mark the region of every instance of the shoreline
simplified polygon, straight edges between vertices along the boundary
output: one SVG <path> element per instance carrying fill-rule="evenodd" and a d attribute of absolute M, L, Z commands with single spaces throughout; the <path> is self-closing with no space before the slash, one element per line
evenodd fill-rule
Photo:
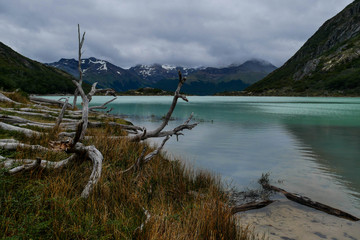
<path fill-rule="evenodd" d="M 360 221 L 355 222 L 330 215 L 296 203 L 286 199 L 287 198 L 282 198 L 264 208 L 240 213 L 236 215 L 239 219 L 240 224 L 248 224 L 249 226 L 254 228 L 255 233 L 260 235 L 264 234 L 270 240 L 310 240 L 314 239 L 349 240 L 360 240 Z"/>

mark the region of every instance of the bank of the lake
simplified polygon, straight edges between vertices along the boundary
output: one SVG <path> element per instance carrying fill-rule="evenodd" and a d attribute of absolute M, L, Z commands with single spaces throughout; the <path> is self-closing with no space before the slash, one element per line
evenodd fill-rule
<path fill-rule="evenodd" d="M 174 138 L 168 142 L 165 148 L 170 155 L 179 156 L 198 168 L 204 168 L 221 175 L 224 179 L 240 189 L 255 187 L 257 179 L 265 172 L 270 172 L 270 178 L 281 187 L 293 192 L 299 193 L 318 201 L 346 211 L 356 216 L 360 217 L 360 181 L 359 177 L 360 165 L 359 157 L 360 153 L 360 98 L 278 97 L 204 97 L 190 96 L 189 103 L 179 102 L 174 114 L 174 120 L 169 123 L 170 128 L 186 120 L 193 111 L 195 120 L 201 123 L 194 129 L 185 133 L 184 137 L 180 136 L 178 143 Z M 171 97 L 155 97 L 124 96 L 119 98 L 109 106 L 114 109 L 111 113 L 120 115 L 138 125 L 145 126 L 150 129 L 158 124 L 161 118 L 166 112 L 170 103 Z M 269 227 L 269 222 L 283 220 L 292 225 L 292 213 L 296 215 L 298 220 L 303 219 L 307 223 L 308 218 L 302 219 L 311 213 L 297 211 L 293 206 L 288 210 L 279 212 L 282 217 L 271 214 L 271 208 L 265 208 L 263 214 L 253 218 L 254 222 L 261 226 Z M 327 223 L 333 219 L 329 214 L 319 215 L 325 219 L 323 228 L 334 231 L 341 231 L 342 227 Z M 107 101 L 108 97 L 95 97 L 92 104 L 97 105 Z M 351 231 L 360 235 L 360 230 L 354 226 Z M 293 222 L 300 230 L 303 225 Z M 313 214 L 320 214 L 313 210 L 308 210 Z M 261 218 L 268 219 L 261 222 Z M 280 185 L 276 180 L 281 180 Z"/>
<path fill-rule="evenodd" d="M 185 166 L 181 160 L 168 159 L 163 154 L 157 154 L 139 170 L 126 171 L 139 157 L 146 147 L 148 153 L 154 150 L 142 142 L 133 142 L 124 137 L 123 126 L 108 125 L 107 122 L 126 124 L 122 119 L 90 113 L 89 120 L 98 122 L 97 126 L 87 128 L 87 138 L 81 142 L 86 146 L 90 146 L 99 158 L 101 169 L 101 177 L 88 197 L 81 194 L 89 179 L 95 180 L 92 171 L 92 165 L 88 160 L 88 154 L 78 154 L 74 160 L 72 153 L 60 148 L 68 141 L 59 142 L 58 131 L 73 130 L 66 126 L 71 122 L 78 122 L 82 112 L 65 111 L 63 122 L 59 129 L 52 128 L 61 109 L 44 107 L 38 104 L 31 104 L 25 96 L 20 96 L 16 93 L 5 93 L 13 100 L 19 101 L 24 104 L 15 103 L 3 96 L 6 102 L 0 102 L 1 125 L 0 130 L 0 239 L 7 239 L 187 239 L 237 239 L 242 240 L 257 239 L 246 226 L 239 227 L 227 203 L 227 197 L 218 178 L 204 171 L 196 171 Z M 23 163 L 35 162 L 35 158 L 41 160 L 38 164 L 27 164 L 21 167 Z M 58 163 L 65 164 L 54 170 Z M 31 123 L 31 127 L 20 123 Z"/>
<path fill-rule="evenodd" d="M 171 154 L 183 157 L 197 167 L 208 169 L 222 176 L 240 189 L 254 185 L 263 172 L 269 172 L 272 180 L 282 180 L 282 187 L 290 191 L 299 193 L 356 215 L 360 216 L 360 146 L 360 98 L 267 97 L 203 97 L 191 96 L 188 103 L 180 101 L 174 113 L 174 120 L 169 123 L 169 128 L 173 127 L 187 119 L 193 111 L 195 120 L 201 123 L 196 128 L 188 132 L 177 142 L 175 138 L 168 142 L 165 149 Z M 122 96 L 108 106 L 113 108 L 112 113 L 121 115 L 135 124 L 145 126 L 150 129 L 157 125 L 162 116 L 166 113 L 171 100 L 170 96 Z M 98 105 L 106 101 L 109 97 L 94 97 L 92 104 Z"/>

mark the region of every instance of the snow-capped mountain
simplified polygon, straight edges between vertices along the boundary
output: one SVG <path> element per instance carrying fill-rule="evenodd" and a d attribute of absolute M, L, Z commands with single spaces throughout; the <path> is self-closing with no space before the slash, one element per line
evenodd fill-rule
<path fill-rule="evenodd" d="M 84 81 L 90 83 L 98 82 L 98 86 L 104 88 L 112 88 L 118 91 L 125 91 L 131 89 L 136 89 L 144 86 L 144 82 L 143 79 L 134 74 L 127 70 L 112 64 L 104 60 L 97 59 L 93 57 L 82 60 L 81 68 L 82 67 Z M 63 70 L 69 73 L 75 77 L 79 77 L 78 68 L 78 61 L 74 59 L 65 59 L 61 58 L 60 61 L 47 64 Z"/>
<path fill-rule="evenodd" d="M 153 84 L 158 82 L 162 80 L 171 79 L 177 79 L 178 77 L 178 71 L 180 70 L 184 76 L 186 76 L 193 73 L 197 71 L 199 69 L 193 68 L 178 67 L 164 64 L 163 65 L 159 64 L 154 64 L 152 65 L 138 65 L 134 67 L 132 67 L 128 70 L 130 71 L 146 80 L 148 84 Z"/>
<path fill-rule="evenodd" d="M 251 60 L 239 65 L 234 64 L 223 68 L 206 67 L 196 68 L 188 68 L 163 64 L 141 65 L 137 65 L 128 69 L 124 69 L 114 65 L 109 62 L 91 57 L 87 59 L 82 59 L 82 67 L 84 75 L 84 81 L 90 83 L 98 82 L 100 87 L 106 88 L 109 87 L 119 91 L 124 91 L 146 87 L 158 88 L 163 90 L 172 91 L 176 88 L 178 80 L 178 71 L 180 70 L 184 76 L 188 77 L 182 89 L 185 93 L 204 95 L 209 95 L 224 91 L 238 91 L 261 79 L 276 68 L 270 63 L 263 60 Z M 78 78 L 78 62 L 74 59 L 60 59 L 60 61 L 48 64 L 61 69 Z"/>

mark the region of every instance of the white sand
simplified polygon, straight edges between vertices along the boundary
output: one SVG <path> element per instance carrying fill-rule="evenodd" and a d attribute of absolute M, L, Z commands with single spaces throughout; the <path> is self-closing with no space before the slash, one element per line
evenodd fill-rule
<path fill-rule="evenodd" d="M 275 240 L 290 240 L 294 239 L 298 240 L 302 239 L 307 240 L 317 239 L 342 240 L 360 240 L 360 221 L 356 222 L 351 221 L 336 217 L 293 202 L 286 199 L 282 199 L 262 209 L 254 210 L 238 214 L 240 217 L 240 224 L 249 224 L 255 227 L 255 232 L 260 234 L 263 233 L 268 237 L 264 239 Z"/>

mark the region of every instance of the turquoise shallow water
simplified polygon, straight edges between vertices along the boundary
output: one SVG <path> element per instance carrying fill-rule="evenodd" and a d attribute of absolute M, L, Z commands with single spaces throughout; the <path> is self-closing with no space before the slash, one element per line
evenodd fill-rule
<path fill-rule="evenodd" d="M 189 96 L 189 103 L 180 101 L 174 113 L 174 120 L 169 123 L 169 128 L 173 127 L 186 120 L 192 112 L 199 124 L 194 130 L 184 132 L 185 136 L 181 136 L 178 143 L 175 138 L 170 140 L 167 144 L 165 150 L 176 156 L 180 156 L 195 166 L 208 169 L 220 175 L 239 188 L 255 185 L 257 179 L 264 173 L 269 172 L 272 180 L 283 180 L 281 187 L 293 192 L 303 194 L 316 200 L 344 210 L 360 217 L 360 98 L 318 98 L 284 97 L 206 97 Z M 121 115 L 138 125 L 145 126 L 150 129 L 158 125 L 161 117 L 165 115 L 173 97 L 159 96 L 148 96 L 144 97 L 134 96 L 121 96 L 109 105 L 114 109 L 111 113 Z M 110 97 L 94 97 L 91 105 L 98 105 L 110 99 Z"/>

